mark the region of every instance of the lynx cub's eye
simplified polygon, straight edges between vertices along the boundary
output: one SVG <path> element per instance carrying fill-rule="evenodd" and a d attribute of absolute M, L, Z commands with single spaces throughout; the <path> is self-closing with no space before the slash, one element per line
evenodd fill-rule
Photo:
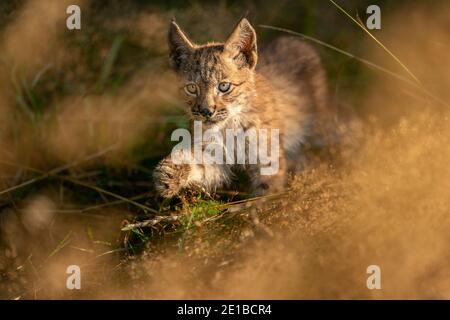
<path fill-rule="evenodd" d="M 218 87 L 219 91 L 223 93 L 224 93 L 228 92 L 231 88 L 231 83 L 229 82 L 221 82 Z"/>
<path fill-rule="evenodd" d="M 187 94 L 196 96 L 197 94 L 197 86 L 195 84 L 191 83 L 185 86 L 185 90 Z"/>

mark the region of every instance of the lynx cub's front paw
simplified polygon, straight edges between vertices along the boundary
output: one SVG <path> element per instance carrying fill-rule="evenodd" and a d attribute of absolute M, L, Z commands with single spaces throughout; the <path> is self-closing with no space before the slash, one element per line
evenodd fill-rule
<path fill-rule="evenodd" d="M 185 164 L 178 165 L 173 163 L 170 158 L 166 158 L 159 163 L 155 170 L 153 174 L 155 183 L 155 187 L 158 193 L 162 196 L 166 198 L 172 197 L 179 193 L 180 190 L 188 184 L 188 178 L 190 170 L 189 165 Z"/>

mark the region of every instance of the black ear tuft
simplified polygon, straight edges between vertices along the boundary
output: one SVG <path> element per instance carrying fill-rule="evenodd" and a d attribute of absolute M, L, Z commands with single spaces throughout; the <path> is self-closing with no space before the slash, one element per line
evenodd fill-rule
<path fill-rule="evenodd" d="M 174 17 L 170 24 L 168 35 L 169 54 L 170 64 L 172 68 L 176 71 L 178 71 L 183 62 L 187 59 L 194 49 L 194 45 L 193 44 L 176 23 Z"/>

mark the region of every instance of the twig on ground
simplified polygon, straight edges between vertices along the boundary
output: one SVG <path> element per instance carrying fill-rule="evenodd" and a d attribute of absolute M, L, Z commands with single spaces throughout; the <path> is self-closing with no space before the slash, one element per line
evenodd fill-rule
<path fill-rule="evenodd" d="M 179 215 L 174 215 L 176 216 L 157 216 L 152 219 L 146 220 L 143 221 L 130 224 L 127 225 L 120 230 L 125 231 L 129 231 L 133 229 L 141 228 L 146 227 L 150 227 L 155 225 L 161 222 L 170 223 L 174 223 L 178 221 L 180 217 Z"/>

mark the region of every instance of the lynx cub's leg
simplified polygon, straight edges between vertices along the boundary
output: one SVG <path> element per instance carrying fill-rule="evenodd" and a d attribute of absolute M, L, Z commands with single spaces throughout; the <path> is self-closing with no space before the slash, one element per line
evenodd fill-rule
<path fill-rule="evenodd" d="M 168 156 L 160 162 L 154 171 L 153 175 L 156 189 L 159 194 L 165 198 L 174 196 L 183 188 L 188 185 L 189 176 L 191 169 L 191 165 L 187 164 L 177 164 L 173 163 L 171 158 L 172 157 Z"/>
<path fill-rule="evenodd" d="M 183 188 L 194 187 L 207 191 L 212 191 L 226 184 L 230 181 L 231 174 L 229 166 L 213 164 L 209 165 L 195 164 L 177 164 L 173 163 L 170 156 L 160 162 L 154 172 L 154 178 L 157 191 L 164 197 L 172 197 L 179 193 Z"/>
<path fill-rule="evenodd" d="M 258 196 L 277 193 L 283 191 L 286 184 L 286 163 L 285 158 L 281 156 L 279 159 L 279 168 L 277 172 L 271 175 L 261 175 L 261 165 L 256 165 L 252 166 L 249 171 L 250 180 L 252 181 L 252 192 L 254 196 Z"/>

